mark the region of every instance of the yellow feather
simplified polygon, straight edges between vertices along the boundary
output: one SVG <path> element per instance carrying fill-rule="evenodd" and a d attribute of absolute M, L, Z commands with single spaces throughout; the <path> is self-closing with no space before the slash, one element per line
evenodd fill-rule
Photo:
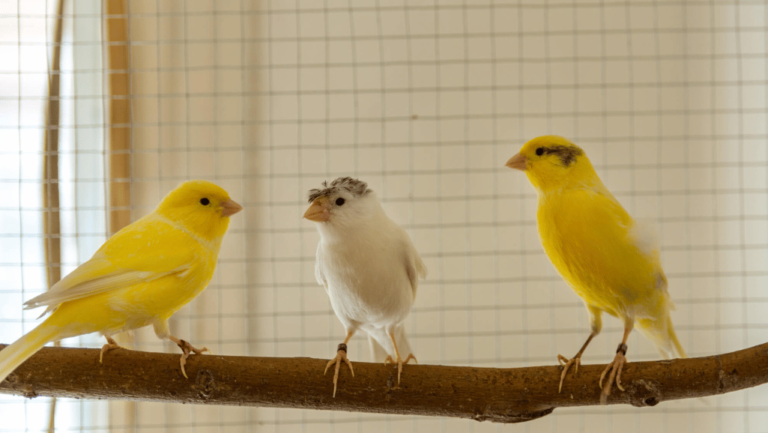
<path fill-rule="evenodd" d="M 160 338 L 168 338 L 166 322 L 170 316 L 200 293 L 209 283 L 214 272 L 221 242 L 229 223 L 229 215 L 240 209 L 239 205 L 231 201 L 226 191 L 212 183 L 203 181 L 190 181 L 183 184 L 167 195 L 154 212 L 125 227 L 109 239 L 90 260 L 79 267 L 45 293 L 25 303 L 30 308 L 47 306 L 52 315 L 39 326 L 0 353 L 0 382 L 6 378 L 17 366 L 48 342 L 93 332 L 108 335 L 153 324 Z"/>

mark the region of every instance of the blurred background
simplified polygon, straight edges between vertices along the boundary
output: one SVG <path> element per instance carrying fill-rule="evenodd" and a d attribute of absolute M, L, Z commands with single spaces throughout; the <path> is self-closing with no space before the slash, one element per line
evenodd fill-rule
<path fill-rule="evenodd" d="M 376 190 L 388 214 L 409 232 L 429 269 L 406 326 L 416 355 L 422 364 L 516 367 L 555 364 L 557 353 L 572 357 L 590 332 L 582 301 L 558 277 L 541 249 L 535 225 L 536 196 L 523 174 L 502 167 L 527 139 L 544 134 L 564 135 L 583 147 L 609 188 L 633 216 L 655 226 L 676 310 L 672 316 L 688 356 L 707 356 L 768 342 L 768 9 L 764 1 L 618 1 L 352 0 L 241 1 L 219 0 L 0 0 L 0 342 L 9 344 L 36 325 L 39 311 L 23 311 L 21 305 L 90 257 L 112 232 L 151 211 L 165 194 L 185 179 L 202 178 L 221 184 L 246 210 L 233 218 L 212 283 L 204 293 L 172 318 L 173 334 L 224 355 L 330 358 L 345 335 L 312 271 L 318 236 L 312 223 L 302 220 L 308 190 L 339 176 L 358 176 Z M 627 406 L 560 409 L 542 420 L 507 427 L 448 419 L 307 411 L 75 400 L 0 396 L 0 432 L 348 432 L 615 431 L 768 432 L 768 387 L 697 401 L 672 402 L 641 410 Z M 620 322 L 606 317 L 603 331 L 584 355 L 584 363 L 608 363 L 621 336 Z M 178 348 L 157 339 L 149 328 L 118 339 L 136 350 L 178 352 Z M 635 332 L 630 339 L 629 362 L 658 359 L 654 347 Z M 352 362 L 370 359 L 362 333 L 350 345 Z M 105 342 L 93 335 L 60 342 L 66 347 L 99 347 Z"/>

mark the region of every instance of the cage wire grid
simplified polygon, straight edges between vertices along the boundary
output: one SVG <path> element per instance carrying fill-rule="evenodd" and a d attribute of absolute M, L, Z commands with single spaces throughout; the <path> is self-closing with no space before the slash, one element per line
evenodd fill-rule
<path fill-rule="evenodd" d="M 131 123 L 131 219 L 149 213 L 165 193 L 187 178 L 205 178 L 221 184 L 246 210 L 233 218 L 211 286 L 172 318 L 172 332 L 223 355 L 330 357 L 345 334 L 313 274 L 317 230 L 302 218 L 307 190 L 341 175 L 359 176 L 377 192 L 388 214 L 408 231 L 429 269 L 406 327 L 420 363 L 504 367 L 553 364 L 557 354 L 573 355 L 589 331 L 582 304 L 556 275 L 541 248 L 535 228 L 535 194 L 525 178 L 502 165 L 527 139 L 550 132 L 569 137 L 584 148 L 608 187 L 633 216 L 656 227 L 672 296 L 677 306 L 672 318 L 689 357 L 739 350 L 768 340 L 768 134 L 767 7 L 762 1 L 510 1 L 295 1 L 126 1 L 128 32 Z M 214 407 L 151 403 L 59 401 L 56 431 L 162 432 L 307 431 L 617 431 L 768 431 L 768 393 L 764 387 L 708 399 L 710 406 L 684 400 L 642 410 L 627 407 L 560 409 L 543 420 L 507 427 L 456 420 L 275 409 Z M 41 221 L 42 130 L 55 2 L 0 1 L 0 75 L 0 189 L 10 200 L 0 207 L 0 271 L 10 287 L 0 288 L 3 342 L 9 343 L 36 324 L 34 312 L 21 312 L 21 303 L 44 290 Z M 79 1 L 67 6 L 62 56 L 61 174 L 63 275 L 90 256 L 106 237 L 110 94 L 106 81 L 106 34 L 100 1 Z M 45 431 L 48 401 L 1 397 L 0 419 L 14 419 L 0 431 Z M 618 321 L 606 317 L 603 330 L 584 355 L 585 363 L 608 362 L 622 331 Z M 144 328 L 134 335 L 137 350 L 176 352 Z M 649 342 L 631 334 L 629 362 L 659 357 Z M 350 359 L 368 361 L 366 336 L 357 335 L 350 345 Z M 95 347 L 102 341 L 90 337 L 62 343 Z"/>

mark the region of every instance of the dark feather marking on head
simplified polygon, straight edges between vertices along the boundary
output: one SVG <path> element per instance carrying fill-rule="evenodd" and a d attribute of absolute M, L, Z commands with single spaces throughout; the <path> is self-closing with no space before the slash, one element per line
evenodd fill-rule
<path fill-rule="evenodd" d="M 581 156 L 583 153 L 579 148 L 575 147 L 560 145 L 555 145 L 551 146 L 542 148 L 547 155 L 552 154 L 558 155 L 564 166 L 568 166 L 575 161 L 577 156 Z"/>
<path fill-rule="evenodd" d="M 367 183 L 350 177 L 342 177 L 334 180 L 329 185 L 327 181 L 322 182 L 323 189 L 311 189 L 309 192 L 308 200 L 310 204 L 319 197 L 329 196 L 342 190 L 346 191 L 357 197 L 365 195 L 373 191 L 367 187 Z"/>

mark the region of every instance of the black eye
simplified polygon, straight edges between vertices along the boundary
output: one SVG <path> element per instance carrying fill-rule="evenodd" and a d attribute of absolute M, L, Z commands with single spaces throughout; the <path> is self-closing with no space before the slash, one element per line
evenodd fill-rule
<path fill-rule="evenodd" d="M 536 155 L 540 156 L 543 155 L 544 151 L 544 149 L 542 148 L 537 148 L 536 151 Z"/>
<path fill-rule="evenodd" d="M 200 201 L 201 204 L 207 206 L 210 202 L 208 198 L 202 198 Z"/>
<path fill-rule="evenodd" d="M 345 199 L 343 198 L 338 198 L 335 202 L 335 203 L 337 206 L 341 206 L 345 203 Z"/>

